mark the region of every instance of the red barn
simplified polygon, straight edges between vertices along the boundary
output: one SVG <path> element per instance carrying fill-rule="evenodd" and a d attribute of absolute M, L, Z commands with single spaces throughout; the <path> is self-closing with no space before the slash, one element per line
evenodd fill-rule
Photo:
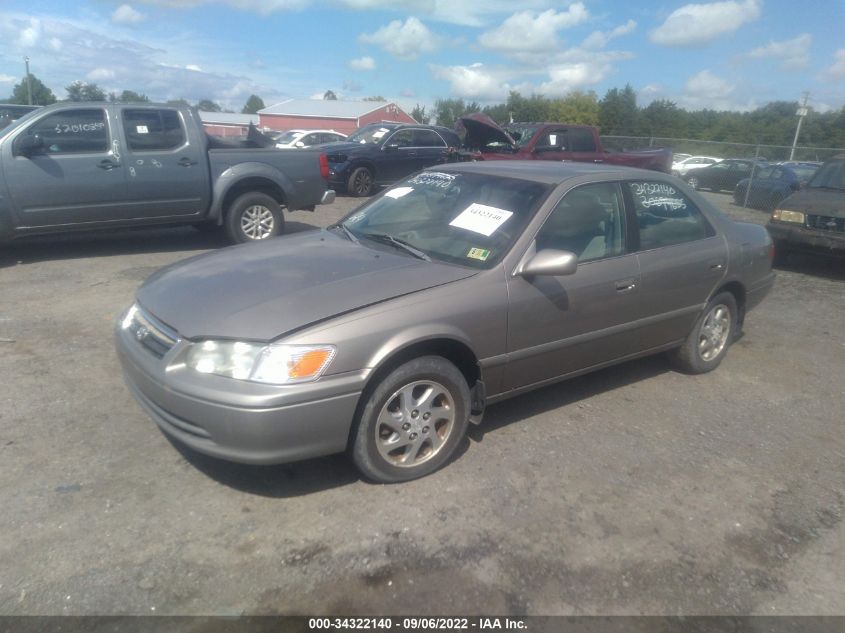
<path fill-rule="evenodd" d="M 199 111 L 200 118 L 206 131 L 210 134 L 226 137 L 235 136 L 245 136 L 248 132 L 249 124 L 259 126 L 259 117 L 255 115 L 231 113 Z"/>
<path fill-rule="evenodd" d="M 331 129 L 348 135 L 363 126 L 384 121 L 390 121 L 406 123 L 416 123 L 416 121 L 393 102 L 351 101 L 307 99 L 298 100 L 290 99 L 258 111 L 261 127 L 276 130 L 307 129 Z"/>

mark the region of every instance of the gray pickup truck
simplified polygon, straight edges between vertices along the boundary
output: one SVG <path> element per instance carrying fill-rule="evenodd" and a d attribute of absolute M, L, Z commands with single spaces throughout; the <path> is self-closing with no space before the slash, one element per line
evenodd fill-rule
<path fill-rule="evenodd" d="M 148 104 L 64 103 L 33 111 L 0 132 L 0 242 L 26 235 L 117 227 L 186 224 L 204 228 L 224 227 L 232 242 L 258 241 L 281 233 L 285 227 L 282 209 L 309 209 L 334 201 L 334 192 L 327 188 L 328 164 L 324 155 L 315 150 L 284 150 L 260 147 L 260 143 L 245 141 L 228 146 L 206 135 L 197 112 L 191 108 Z"/>

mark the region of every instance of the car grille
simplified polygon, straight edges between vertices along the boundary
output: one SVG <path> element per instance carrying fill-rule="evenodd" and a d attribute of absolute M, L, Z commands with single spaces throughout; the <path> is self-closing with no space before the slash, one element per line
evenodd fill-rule
<path fill-rule="evenodd" d="M 807 215 L 806 222 L 806 226 L 813 229 L 829 231 L 841 233 L 845 233 L 845 218 L 839 218 L 830 216 L 816 215 Z"/>
<path fill-rule="evenodd" d="M 162 358 L 179 340 L 178 334 L 142 310 L 138 308 L 128 328 L 129 332 L 139 343 L 143 347 L 158 358 Z"/>

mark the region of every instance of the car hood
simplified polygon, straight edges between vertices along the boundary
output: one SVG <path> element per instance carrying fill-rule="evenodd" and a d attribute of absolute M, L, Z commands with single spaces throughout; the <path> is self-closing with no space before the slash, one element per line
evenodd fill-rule
<path fill-rule="evenodd" d="M 324 144 L 321 146 L 321 150 L 330 158 L 333 154 L 347 154 L 359 152 L 373 151 L 379 147 L 374 144 L 367 144 L 352 142 L 340 141 Z"/>
<path fill-rule="evenodd" d="M 779 208 L 803 212 L 809 214 L 845 218 L 845 190 L 838 190 L 807 187 L 797 192 L 787 198 L 778 205 Z"/>
<path fill-rule="evenodd" d="M 469 147 L 483 147 L 491 143 L 498 142 L 504 142 L 509 144 L 515 146 L 516 142 L 511 135 L 488 116 L 482 113 L 473 113 L 460 118 L 460 122 L 466 130 L 465 145 Z"/>
<path fill-rule="evenodd" d="M 374 304 L 475 275 L 476 271 L 456 266 L 424 261 L 386 250 L 375 250 L 324 230 L 268 240 L 264 242 L 232 247 L 198 256 L 162 269 L 147 280 L 137 293 L 139 305 L 187 339 L 214 337 L 248 340 L 269 341 L 306 326 Z"/>

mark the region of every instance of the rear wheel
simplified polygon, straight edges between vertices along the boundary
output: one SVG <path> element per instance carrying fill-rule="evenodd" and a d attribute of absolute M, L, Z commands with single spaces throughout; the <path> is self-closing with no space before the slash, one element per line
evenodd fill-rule
<path fill-rule="evenodd" d="M 351 195 L 357 197 L 362 197 L 369 196 L 373 187 L 373 175 L 369 168 L 365 167 L 359 167 L 354 169 L 349 178 L 347 184 L 347 192 Z"/>
<path fill-rule="evenodd" d="M 687 373 L 696 374 L 705 373 L 717 368 L 726 354 L 736 332 L 738 311 L 734 295 L 728 292 L 721 292 L 710 301 L 682 346 L 673 352 L 673 360 L 678 367 Z"/>
<path fill-rule="evenodd" d="M 225 226 L 227 235 L 233 243 L 241 243 L 264 240 L 282 233 L 284 228 L 284 220 L 281 207 L 277 201 L 269 195 L 258 192 L 249 192 L 241 195 L 234 200 L 226 215 Z"/>
<path fill-rule="evenodd" d="M 464 375 L 450 362 L 440 356 L 425 356 L 410 361 L 398 367 L 385 377 L 370 394 L 356 422 L 356 429 L 351 448 L 352 457 L 359 470 L 369 479 L 383 483 L 393 483 L 415 479 L 434 472 L 449 460 L 465 435 L 470 413 L 470 392 Z"/>

